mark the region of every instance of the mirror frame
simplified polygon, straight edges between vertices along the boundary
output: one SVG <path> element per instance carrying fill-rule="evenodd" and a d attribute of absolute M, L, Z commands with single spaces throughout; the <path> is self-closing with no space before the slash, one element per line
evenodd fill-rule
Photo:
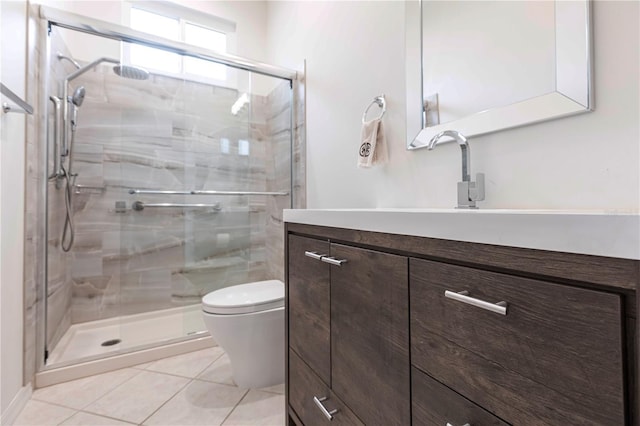
<path fill-rule="evenodd" d="M 456 130 L 468 137 L 478 136 L 499 131 L 588 112 L 594 110 L 593 81 L 592 0 L 584 0 L 565 2 L 561 0 L 555 2 L 557 17 L 560 7 L 571 7 L 583 15 L 578 22 L 572 22 L 576 28 L 572 28 L 573 33 L 584 39 L 584 52 L 580 52 L 576 55 L 575 49 L 556 49 L 556 77 L 555 91 L 508 105 L 489 109 L 455 120 L 429 127 L 425 127 L 423 64 L 423 0 L 405 2 L 406 88 L 407 128 L 407 150 L 425 148 L 433 136 L 445 130 Z M 564 42 L 559 38 L 558 28 L 563 25 L 561 19 L 556 19 L 556 47 Z M 563 66 L 572 72 L 571 76 L 562 77 L 561 71 Z M 575 88 L 576 74 L 582 84 Z M 580 62 L 578 66 L 571 65 L 576 59 Z"/>

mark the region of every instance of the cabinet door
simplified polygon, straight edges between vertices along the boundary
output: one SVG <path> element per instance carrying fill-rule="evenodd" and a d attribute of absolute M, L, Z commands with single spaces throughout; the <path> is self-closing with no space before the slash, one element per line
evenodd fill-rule
<path fill-rule="evenodd" d="M 330 247 L 327 241 L 289 235 L 288 258 L 289 267 L 288 280 L 288 309 L 289 345 L 315 372 L 326 384 L 330 386 L 330 302 L 329 265 L 306 255 L 306 252 L 328 255 Z"/>
<path fill-rule="evenodd" d="M 332 389 L 366 425 L 410 425 L 410 382 L 408 294 L 408 261 L 406 257 L 332 244 L 331 255 L 336 259 L 348 261 L 339 266 L 331 265 L 331 335 Z"/>

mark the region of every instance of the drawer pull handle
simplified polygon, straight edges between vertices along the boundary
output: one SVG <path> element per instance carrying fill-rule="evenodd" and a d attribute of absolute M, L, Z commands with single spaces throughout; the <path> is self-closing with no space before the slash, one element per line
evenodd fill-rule
<path fill-rule="evenodd" d="M 323 262 L 328 263 L 332 265 L 339 266 L 343 265 L 342 264 L 347 262 L 347 260 L 343 259 L 340 260 L 333 257 L 324 257 L 320 260 Z"/>
<path fill-rule="evenodd" d="M 467 291 L 455 292 L 447 290 L 445 292 L 445 297 L 478 307 L 493 312 L 503 315 L 507 315 L 507 304 L 504 300 L 496 303 L 492 303 L 488 302 L 468 296 L 469 292 Z"/>
<path fill-rule="evenodd" d="M 328 420 L 332 421 L 334 415 L 338 412 L 338 409 L 334 409 L 330 411 L 328 411 L 324 405 L 321 403 L 328 399 L 327 397 L 323 397 L 319 398 L 315 396 L 313 398 L 314 402 L 322 412 Z"/>
<path fill-rule="evenodd" d="M 462 426 L 471 426 L 470 423 L 466 423 Z M 446 425 L 447 426 L 453 426 L 451 423 L 447 422 Z"/>
<path fill-rule="evenodd" d="M 316 252 L 305 251 L 305 256 L 309 257 L 316 260 L 320 260 L 327 255 L 323 254 L 319 254 Z"/>

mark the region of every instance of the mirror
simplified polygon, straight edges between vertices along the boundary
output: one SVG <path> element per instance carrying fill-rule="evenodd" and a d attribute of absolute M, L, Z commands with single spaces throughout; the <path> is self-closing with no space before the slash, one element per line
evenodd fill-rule
<path fill-rule="evenodd" d="M 406 3 L 406 37 L 407 149 L 424 148 L 433 136 L 444 130 L 456 130 L 469 137 L 590 111 L 593 107 L 591 47 L 590 1 L 498 1 L 471 0 L 465 1 L 418 0 Z"/>

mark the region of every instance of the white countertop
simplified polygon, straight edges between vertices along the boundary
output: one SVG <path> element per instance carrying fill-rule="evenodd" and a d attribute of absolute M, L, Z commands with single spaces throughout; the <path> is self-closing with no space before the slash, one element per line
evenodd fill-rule
<path fill-rule="evenodd" d="M 284 213 L 284 221 L 288 222 L 405 235 L 409 235 L 479 243 L 632 259 L 640 260 L 640 214 L 614 211 L 507 210 L 417 209 L 286 209 Z"/>

